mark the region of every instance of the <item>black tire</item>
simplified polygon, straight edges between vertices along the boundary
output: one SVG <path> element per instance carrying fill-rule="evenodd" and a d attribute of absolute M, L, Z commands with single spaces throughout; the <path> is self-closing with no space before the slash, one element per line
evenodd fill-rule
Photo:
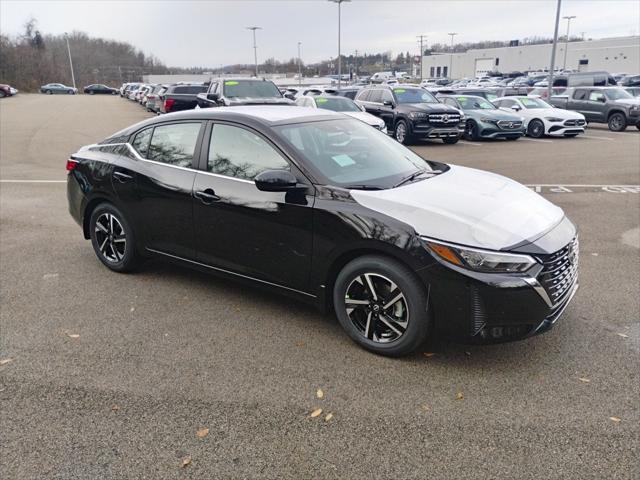
<path fill-rule="evenodd" d="M 394 138 L 400 143 L 406 145 L 410 144 L 412 140 L 411 134 L 409 132 L 409 128 L 405 120 L 401 120 L 396 123 L 394 130 Z"/>
<path fill-rule="evenodd" d="M 640 123 L 638 124 L 636 124 L 636 127 L 639 131 L 640 129 Z"/>
<path fill-rule="evenodd" d="M 46 89 L 45 94 L 51 95 L 52 93 L 52 91 L 51 90 L 47 90 Z"/>
<path fill-rule="evenodd" d="M 573 134 L 565 134 L 564 136 L 567 138 L 573 138 L 577 136 L 579 134 L 575 133 Z"/>
<path fill-rule="evenodd" d="M 519 139 L 521 137 L 506 137 L 506 140 L 510 141 L 514 141 Z"/>
<path fill-rule="evenodd" d="M 75 94 L 76 93 L 72 90 L 68 90 L 67 93 L 71 95 Z"/>
<path fill-rule="evenodd" d="M 333 291 L 333 304 L 338 320 L 347 333 L 356 343 L 375 353 L 388 356 L 401 356 L 410 354 L 420 347 L 427 339 L 430 321 L 428 311 L 427 297 L 424 286 L 411 270 L 396 260 L 384 256 L 366 255 L 350 261 L 337 276 Z M 383 302 L 397 298 L 400 292 L 404 297 L 392 303 L 385 310 Z M 368 303 L 360 303 L 347 311 L 347 301 Z M 374 300 L 367 285 L 371 283 L 378 299 Z M 358 300 L 358 295 L 364 298 Z M 401 318 L 407 318 L 404 323 Z"/>
<path fill-rule="evenodd" d="M 627 127 L 627 120 L 624 114 L 618 112 L 614 112 L 616 113 L 611 114 L 608 120 L 608 127 L 610 131 L 619 132 L 624 131 Z"/>
<path fill-rule="evenodd" d="M 544 124 L 540 119 L 535 119 L 530 121 L 528 126 L 527 133 L 530 136 L 534 138 L 541 138 L 545 133 L 545 129 Z"/>
<path fill-rule="evenodd" d="M 4 91 L 0 90 L 0 98 L 4 98 L 6 95 Z"/>
<path fill-rule="evenodd" d="M 465 134 L 464 132 L 465 137 L 469 140 L 477 140 L 481 137 L 479 135 L 477 123 L 473 120 L 468 120 L 465 126 Z"/>
<path fill-rule="evenodd" d="M 91 90 L 88 92 L 90 95 L 94 95 L 96 93 L 92 90 Z"/>
<path fill-rule="evenodd" d="M 91 242 L 98 259 L 111 270 L 122 273 L 132 271 L 138 265 L 139 257 L 136 248 L 134 232 L 124 215 L 113 205 L 109 203 L 101 203 L 92 211 L 90 221 L 90 232 Z M 111 222 L 111 216 L 116 221 Z M 102 230 L 107 227 L 107 231 Z"/>
<path fill-rule="evenodd" d="M 443 138 L 443 143 L 448 144 L 454 144 L 458 143 L 459 139 L 459 137 L 445 137 L 447 138 Z"/>

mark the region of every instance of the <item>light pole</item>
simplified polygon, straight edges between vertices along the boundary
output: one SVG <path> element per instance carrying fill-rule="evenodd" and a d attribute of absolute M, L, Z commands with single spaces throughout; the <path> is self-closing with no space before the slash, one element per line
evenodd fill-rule
<path fill-rule="evenodd" d="M 72 81 L 74 89 L 76 89 L 76 85 L 74 72 L 71 54 L 70 51 L 70 47 L 69 42 L 68 35 L 65 31 L 64 35 L 66 42 L 67 46 L 70 65 L 71 74 L 72 78 Z"/>
<path fill-rule="evenodd" d="M 301 68 L 301 42 L 298 42 L 298 72 L 299 82 L 299 86 L 303 85 L 302 84 L 301 79 L 302 81 Z"/>
<path fill-rule="evenodd" d="M 565 44 L 564 59 L 563 66 L 563 70 L 566 70 L 567 52 L 568 48 L 569 38 L 570 23 L 572 19 L 576 18 L 576 16 L 565 16 L 562 18 L 567 20 L 567 31 Z"/>
<path fill-rule="evenodd" d="M 427 38 L 426 35 L 422 34 L 416 37 L 419 39 L 420 49 L 419 61 L 420 67 L 420 79 L 422 83 L 423 77 L 423 59 L 424 53 L 423 44 L 423 40 Z"/>
<path fill-rule="evenodd" d="M 338 4 L 338 89 L 340 89 L 341 83 L 341 4 L 345 2 L 349 2 L 352 0 L 329 0 L 330 2 Z"/>
<path fill-rule="evenodd" d="M 256 34 L 256 30 L 261 29 L 262 29 L 262 27 L 256 26 L 252 26 L 250 27 L 246 27 L 247 29 L 252 30 L 253 34 L 253 44 L 254 54 L 255 72 L 255 76 L 258 77 L 258 68 L 257 55 Z"/>
<path fill-rule="evenodd" d="M 449 78 L 453 78 L 451 73 L 452 69 L 453 50 L 454 42 L 454 37 L 459 34 L 455 32 L 448 33 L 448 35 L 451 36 L 451 47 L 450 60 L 449 73 L 448 71 Z"/>
<path fill-rule="evenodd" d="M 550 64 L 550 71 L 548 85 L 548 100 L 550 100 L 552 95 L 552 91 L 554 75 L 555 63 L 556 49 L 558 37 L 558 32 L 560 16 L 561 6 L 561 0 L 557 0 L 557 7 L 555 24 L 554 35 L 554 39 L 552 47 L 551 61 Z"/>

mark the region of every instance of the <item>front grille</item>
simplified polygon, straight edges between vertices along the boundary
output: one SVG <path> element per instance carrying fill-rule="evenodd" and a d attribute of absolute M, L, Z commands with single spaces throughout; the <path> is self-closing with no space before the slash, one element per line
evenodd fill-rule
<path fill-rule="evenodd" d="M 470 308 L 472 320 L 471 329 L 471 335 L 474 336 L 481 332 L 486 325 L 487 321 L 487 315 L 484 303 L 476 286 L 472 285 L 470 289 Z"/>
<path fill-rule="evenodd" d="M 566 120 L 564 123 L 565 126 L 584 126 L 586 122 L 584 121 L 586 120 L 576 119 L 572 119 L 570 120 Z"/>
<path fill-rule="evenodd" d="M 518 129 L 522 127 L 522 122 L 520 121 L 514 121 L 502 120 L 497 122 L 497 124 L 500 128 L 505 129 Z"/>
<path fill-rule="evenodd" d="M 429 114 L 428 119 L 430 124 L 434 125 L 443 126 L 453 126 L 460 122 L 460 115 L 456 113 L 443 113 L 439 114 Z"/>
<path fill-rule="evenodd" d="M 543 264 L 543 268 L 538 276 L 538 280 L 546 291 L 554 305 L 560 304 L 570 292 L 578 277 L 579 249 L 579 243 L 577 235 L 570 243 L 560 250 L 542 258 Z"/>

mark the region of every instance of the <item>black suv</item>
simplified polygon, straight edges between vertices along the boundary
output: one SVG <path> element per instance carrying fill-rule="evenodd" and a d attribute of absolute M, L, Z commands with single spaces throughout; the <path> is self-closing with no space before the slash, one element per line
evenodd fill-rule
<path fill-rule="evenodd" d="M 389 132 L 393 132 L 395 139 L 401 143 L 407 144 L 416 138 L 441 138 L 445 144 L 456 144 L 464 132 L 464 114 L 455 108 L 442 104 L 427 90 L 417 87 L 376 85 L 361 89 L 355 99 L 356 103 L 364 108 L 367 112 L 383 119 Z"/>
<path fill-rule="evenodd" d="M 265 79 L 247 78 L 224 78 L 226 79 L 212 80 L 207 91 L 198 95 L 197 101 L 200 108 L 206 108 L 222 106 L 253 105 L 294 105 L 293 101 L 284 97 L 276 85 L 272 82 Z"/>

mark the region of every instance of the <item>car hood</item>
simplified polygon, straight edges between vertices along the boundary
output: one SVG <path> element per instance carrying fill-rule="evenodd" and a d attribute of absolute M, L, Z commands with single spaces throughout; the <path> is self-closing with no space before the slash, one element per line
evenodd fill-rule
<path fill-rule="evenodd" d="M 558 108 L 543 108 L 539 109 L 525 109 L 520 111 L 524 116 L 531 117 L 558 117 L 564 119 L 584 119 L 584 115 L 580 113 L 575 111 Z"/>
<path fill-rule="evenodd" d="M 440 103 L 412 103 L 410 104 L 400 104 L 397 108 L 409 111 L 441 112 L 458 113 L 460 112 L 451 106 Z"/>
<path fill-rule="evenodd" d="M 351 195 L 357 202 L 367 208 L 399 220 L 413 227 L 418 235 L 469 246 L 494 250 L 506 250 L 522 242 L 534 240 L 560 223 L 564 217 L 564 211 L 521 184 L 500 175 L 460 166 L 450 166 L 449 170 L 437 176 L 396 188 L 378 191 L 352 190 Z"/>
<path fill-rule="evenodd" d="M 231 99 L 227 99 L 228 106 L 247 105 L 296 105 L 292 100 L 286 98 L 268 97 L 264 98 L 248 97 L 238 97 Z"/>
<path fill-rule="evenodd" d="M 629 98 L 627 99 L 619 99 L 614 101 L 614 103 L 620 104 L 628 106 L 636 105 L 640 105 L 640 98 Z"/>
<path fill-rule="evenodd" d="M 362 121 L 372 126 L 378 126 L 384 123 L 384 121 L 377 117 L 368 113 L 364 112 L 341 112 L 351 117 Z"/>

